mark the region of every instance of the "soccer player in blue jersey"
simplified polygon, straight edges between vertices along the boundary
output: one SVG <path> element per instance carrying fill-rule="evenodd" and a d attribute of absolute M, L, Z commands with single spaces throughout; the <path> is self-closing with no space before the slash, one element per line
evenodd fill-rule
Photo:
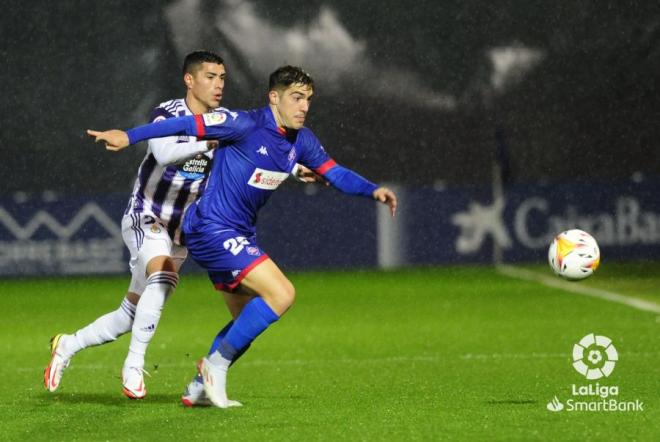
<path fill-rule="evenodd" d="M 207 397 L 216 406 L 224 408 L 241 404 L 228 399 L 226 392 L 226 376 L 230 364 L 251 342 L 290 308 L 295 298 L 295 289 L 290 281 L 258 245 L 255 226 L 258 211 L 290 173 L 296 162 L 308 167 L 324 177 L 330 184 L 344 193 L 368 197 L 388 205 L 393 217 L 398 203 L 392 191 L 372 183 L 350 170 L 339 165 L 329 157 L 314 134 L 304 124 L 314 92 L 313 79 L 299 67 L 284 66 L 272 73 L 269 80 L 268 106 L 255 110 L 234 112 L 225 110 L 194 116 L 176 118 L 135 128 L 128 131 L 113 130 L 102 132 L 89 130 L 88 134 L 105 143 L 108 150 L 120 150 L 141 140 L 178 134 L 218 140 L 221 146 L 217 151 L 207 188 L 202 197 L 190 207 L 184 218 L 185 242 L 194 259 L 206 269 L 214 286 L 234 299 L 249 298 L 235 319 L 218 338 L 218 349 L 200 361 L 199 367 Z"/>

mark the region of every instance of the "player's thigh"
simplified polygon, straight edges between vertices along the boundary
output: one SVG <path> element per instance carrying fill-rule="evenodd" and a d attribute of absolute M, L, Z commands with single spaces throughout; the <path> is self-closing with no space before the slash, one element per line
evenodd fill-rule
<path fill-rule="evenodd" d="M 146 274 L 149 275 L 158 271 L 166 271 L 178 273 L 187 256 L 187 249 L 182 246 L 174 244 L 170 244 L 170 251 L 169 255 L 165 255 L 159 254 L 149 259 L 146 265 Z M 154 253 L 163 253 L 156 250 L 155 250 Z"/>
<path fill-rule="evenodd" d="M 255 235 L 247 236 L 233 229 L 224 229 L 220 228 L 205 228 L 194 232 L 186 232 L 186 244 L 194 260 L 207 271 L 210 279 L 216 289 L 233 293 L 245 276 L 256 266 L 268 258 L 264 251 L 257 245 Z"/>
<path fill-rule="evenodd" d="M 186 243 L 191 254 L 195 261 L 207 270 L 210 278 L 216 289 L 232 293 L 236 291 L 237 287 L 241 287 L 259 295 L 279 314 L 285 312 L 293 302 L 295 295 L 293 286 L 283 273 L 258 245 L 255 236 L 247 236 L 233 229 L 223 229 L 216 226 L 211 226 L 207 228 L 192 232 L 186 232 Z"/>
<path fill-rule="evenodd" d="M 122 220 L 122 236 L 130 254 L 129 266 L 132 274 L 131 282 L 128 291 L 140 295 L 144 291 L 146 284 L 147 270 L 148 264 L 156 258 L 166 262 L 169 258 L 169 263 L 158 270 L 178 271 L 188 252 L 184 247 L 174 245 L 165 227 L 151 216 L 139 214 L 128 214 Z"/>
<path fill-rule="evenodd" d="M 265 259 L 251 270 L 241 281 L 240 286 L 258 294 L 263 298 L 278 315 L 283 315 L 293 303 L 295 299 L 295 290 L 293 285 L 275 263 L 270 259 Z"/>

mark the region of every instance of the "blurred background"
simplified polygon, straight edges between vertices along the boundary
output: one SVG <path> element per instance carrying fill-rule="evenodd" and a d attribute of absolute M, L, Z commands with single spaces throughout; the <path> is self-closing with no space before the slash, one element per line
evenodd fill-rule
<path fill-rule="evenodd" d="M 422 264 L 542 261 L 552 236 L 566 228 L 581 228 L 593 234 L 601 245 L 604 259 L 656 259 L 660 258 L 659 137 L 660 7 L 654 1 L 582 2 L 347 1 L 178 0 L 154 2 L 116 1 L 3 1 L 1 82 L 4 101 L 0 111 L 0 172 L 4 177 L 0 199 L 0 275 L 125 272 L 127 267 L 118 225 L 146 146 L 112 155 L 83 135 L 86 128 L 126 128 L 146 122 L 150 110 L 164 100 L 185 96 L 180 69 L 184 55 L 199 48 L 216 51 L 225 59 L 228 76 L 222 105 L 235 109 L 264 105 L 268 74 L 283 63 L 301 65 L 315 77 L 317 91 L 308 123 L 335 159 L 375 182 L 390 183 L 399 193 L 402 206 L 394 223 L 372 203 L 315 186 L 287 183 L 263 211 L 258 228 L 263 247 L 286 268 L 391 267 Z"/>

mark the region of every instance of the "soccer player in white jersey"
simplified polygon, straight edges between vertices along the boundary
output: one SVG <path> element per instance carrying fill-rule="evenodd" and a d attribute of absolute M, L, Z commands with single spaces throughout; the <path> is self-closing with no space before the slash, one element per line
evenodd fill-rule
<path fill-rule="evenodd" d="M 214 141 L 197 141 L 196 137 L 175 136 L 149 140 L 147 153 L 139 168 L 137 178 L 122 221 L 122 236 L 131 256 L 129 264 L 132 276 L 128 291 L 119 308 L 102 316 L 73 334 L 58 334 L 51 341 L 51 360 L 43 375 L 46 390 L 54 391 L 58 388 L 64 371 L 76 353 L 85 348 L 113 341 L 132 330 L 129 352 L 122 370 L 123 393 L 131 399 L 142 399 L 147 393 L 143 378 L 145 353 L 155 331 L 165 302 L 175 289 L 178 282 L 178 272 L 187 255 L 187 250 L 181 243 L 181 222 L 185 208 L 198 198 L 204 189 L 213 158 L 214 149 L 218 143 Z M 213 52 L 197 51 L 186 55 L 183 68 L 183 79 L 187 89 L 186 98 L 163 102 L 152 111 L 150 121 L 155 122 L 174 117 L 204 113 L 220 107 L 226 74 L 223 59 Z"/>
<path fill-rule="evenodd" d="M 143 378 L 145 353 L 155 331 L 165 302 L 177 286 L 178 272 L 187 255 L 187 249 L 181 243 L 181 222 L 185 208 L 199 197 L 205 186 L 217 141 L 197 141 L 195 137 L 173 137 L 149 140 L 147 153 L 140 166 L 134 188 L 122 221 L 123 239 L 131 254 L 130 267 L 132 276 L 128 291 L 119 308 L 102 316 L 73 334 L 58 334 L 51 341 L 51 360 L 44 373 L 44 385 L 47 390 L 54 391 L 58 388 L 64 371 L 75 353 L 85 348 L 111 342 L 127 332 L 132 331 L 129 353 L 122 370 L 123 393 L 131 399 L 141 399 L 147 394 Z M 197 51 L 186 55 L 183 68 L 183 79 L 187 89 L 186 98 L 165 101 L 153 110 L 150 121 L 155 122 L 168 118 L 209 112 L 219 107 L 223 92 L 226 73 L 222 57 L 208 51 Z"/>

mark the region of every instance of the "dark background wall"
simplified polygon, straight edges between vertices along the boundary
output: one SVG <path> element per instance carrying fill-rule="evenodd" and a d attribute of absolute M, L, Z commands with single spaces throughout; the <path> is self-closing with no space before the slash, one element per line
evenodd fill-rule
<path fill-rule="evenodd" d="M 158 2 L 112 1 L 30 1 L 4 2 L 0 20 L 2 105 L 0 109 L 0 173 L 3 178 L 2 197 L 18 191 L 87 194 L 129 191 L 143 148 L 116 154 L 107 153 L 84 136 L 85 128 L 127 127 L 145 122 L 150 108 L 167 99 L 184 95 L 179 64 L 189 50 L 207 48 L 225 56 L 229 73 L 224 106 L 244 108 L 263 104 L 267 74 L 283 62 L 304 65 L 317 79 L 317 96 L 309 123 L 336 159 L 373 179 L 423 186 L 441 183 L 477 184 L 490 182 L 492 159 L 506 156 L 512 181 L 641 179 L 658 175 L 660 36 L 660 10 L 657 2 L 437 1 L 372 2 L 368 1 L 262 1 L 182 0 Z"/>

